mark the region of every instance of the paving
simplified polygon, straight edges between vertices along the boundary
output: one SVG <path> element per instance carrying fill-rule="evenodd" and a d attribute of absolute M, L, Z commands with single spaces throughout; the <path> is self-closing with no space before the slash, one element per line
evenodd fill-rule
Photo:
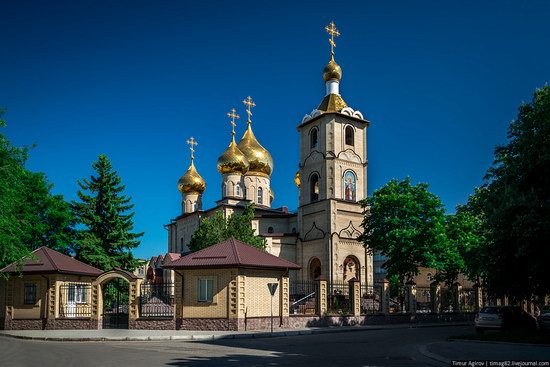
<path fill-rule="evenodd" d="M 77 342 L 88 341 L 159 341 L 168 340 L 199 341 L 225 339 L 246 339 L 293 336 L 306 335 L 374 330 L 400 329 L 457 326 L 470 325 L 470 323 L 427 323 L 423 324 L 404 324 L 382 325 L 329 327 L 289 329 L 277 329 L 272 333 L 268 331 L 205 331 L 183 330 L 139 330 L 117 329 L 89 330 L 0 330 L 0 335 L 23 339 L 54 341 L 73 341 Z"/>

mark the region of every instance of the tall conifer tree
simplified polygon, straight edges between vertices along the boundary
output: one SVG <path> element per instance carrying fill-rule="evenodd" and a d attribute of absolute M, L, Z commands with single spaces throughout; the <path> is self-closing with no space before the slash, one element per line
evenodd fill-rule
<path fill-rule="evenodd" d="M 71 209 L 77 221 L 83 228 L 79 229 L 75 246 L 76 258 L 106 271 L 119 267 L 130 270 L 136 267 L 136 262 L 130 250 L 137 247 L 140 243 L 138 239 L 144 233 L 131 233 L 134 228 L 133 219 L 134 213 L 130 211 L 134 205 L 130 204 L 131 198 L 123 194 L 126 185 L 121 185 L 121 179 L 113 168 L 111 163 L 106 155 L 100 155 L 97 161 L 91 164 L 97 175 L 77 182 L 81 189 L 78 193 L 80 202 L 75 201 L 71 202 Z"/>

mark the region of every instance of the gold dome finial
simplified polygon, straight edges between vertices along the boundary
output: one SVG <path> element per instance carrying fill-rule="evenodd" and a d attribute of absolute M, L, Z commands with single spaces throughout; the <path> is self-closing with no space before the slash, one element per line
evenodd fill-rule
<path fill-rule="evenodd" d="M 339 36 L 340 34 L 335 25 L 333 21 L 327 26 L 325 28 L 326 32 L 330 34 L 329 42 L 331 46 L 331 58 L 329 62 L 325 67 L 323 71 L 323 78 L 325 82 L 330 81 L 328 80 L 334 79 L 339 81 L 342 76 L 342 70 L 340 66 L 335 62 L 334 57 L 334 49 L 336 45 L 334 41 L 334 38 Z"/>
<path fill-rule="evenodd" d="M 243 101 L 243 105 L 244 103 L 247 107 L 247 111 L 248 117 L 247 123 L 250 124 L 251 122 L 251 118 L 252 114 L 251 111 L 251 107 L 255 107 L 257 105 L 251 100 L 253 99 L 249 96 L 244 100 Z"/>
<path fill-rule="evenodd" d="M 195 150 L 194 147 L 198 145 L 195 139 L 192 137 L 187 140 L 187 144 L 189 144 L 191 153 L 191 162 L 189 167 L 185 174 L 178 180 L 178 188 L 181 193 L 191 193 L 202 194 L 206 188 L 206 184 L 204 180 L 197 171 L 194 165 L 194 154 Z"/>
<path fill-rule="evenodd" d="M 273 171 L 273 160 L 269 152 L 259 143 L 254 134 L 251 127 L 251 108 L 256 106 L 249 95 L 243 102 L 247 106 L 248 122 L 248 127 L 240 141 L 238 147 L 245 155 L 249 163 L 249 172 L 266 176 L 270 176 Z"/>
<path fill-rule="evenodd" d="M 329 25 L 325 27 L 326 32 L 330 34 L 331 38 L 330 37 L 329 42 L 331 46 L 331 60 L 334 60 L 334 49 L 336 45 L 334 41 L 334 37 L 336 37 L 340 36 L 340 32 L 337 29 L 333 21 L 331 21 Z"/>
<path fill-rule="evenodd" d="M 194 153 L 195 151 L 194 146 L 197 146 L 198 144 L 198 142 L 192 137 L 190 137 L 187 141 L 187 143 L 191 152 L 191 161 L 195 160 L 194 159 Z"/>
<path fill-rule="evenodd" d="M 232 111 L 227 113 L 227 116 L 231 118 L 231 120 L 230 122 L 232 126 L 232 136 L 234 140 L 235 130 L 235 125 L 236 127 L 235 119 L 239 119 L 240 117 L 237 113 L 236 115 L 236 110 L 237 109 L 233 108 L 230 110 Z"/>
<path fill-rule="evenodd" d="M 232 125 L 232 138 L 229 146 L 218 159 L 217 166 L 218 171 L 222 174 L 229 173 L 234 173 L 243 174 L 247 172 L 249 167 L 249 163 L 245 155 L 238 147 L 235 141 L 235 128 L 236 124 L 235 119 L 239 119 L 241 117 L 236 112 L 236 108 L 232 108 L 226 115 L 231 118 L 230 124 Z"/>

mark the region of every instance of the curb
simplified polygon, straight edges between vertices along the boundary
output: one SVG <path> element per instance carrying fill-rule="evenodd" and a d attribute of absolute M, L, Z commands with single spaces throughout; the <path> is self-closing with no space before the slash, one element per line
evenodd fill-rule
<path fill-rule="evenodd" d="M 506 345 L 523 346 L 542 347 L 546 347 L 546 348 L 550 347 L 550 344 L 535 344 L 531 343 L 513 342 L 495 341 L 485 340 L 473 340 L 467 339 L 449 338 L 448 341 L 451 342 L 458 342 L 475 343 L 496 344 Z"/>
<path fill-rule="evenodd" d="M 439 355 L 428 351 L 427 349 L 428 345 L 434 344 L 436 343 L 431 343 L 426 345 L 422 345 L 419 349 L 420 354 L 424 355 L 426 357 L 436 361 L 450 366 L 452 364 L 452 360 Z"/>
<path fill-rule="evenodd" d="M 324 327 L 326 328 L 299 330 L 277 331 L 272 333 L 268 332 L 256 332 L 224 334 L 217 335 L 215 334 L 195 335 L 191 334 L 187 335 L 170 335 L 148 336 L 123 336 L 119 337 L 115 336 L 103 337 L 56 337 L 40 336 L 14 335 L 0 331 L 0 336 L 8 337 L 17 339 L 43 341 L 70 342 L 102 342 L 125 341 L 209 341 L 227 339 L 254 339 L 278 337 L 285 337 L 311 335 L 316 335 L 328 333 L 338 333 L 368 331 L 408 329 L 417 328 L 447 327 L 454 326 L 467 326 L 471 323 L 453 323 L 449 324 L 424 325 L 420 324 L 396 324 L 391 327 L 383 327 L 382 325 L 368 326 Z"/>

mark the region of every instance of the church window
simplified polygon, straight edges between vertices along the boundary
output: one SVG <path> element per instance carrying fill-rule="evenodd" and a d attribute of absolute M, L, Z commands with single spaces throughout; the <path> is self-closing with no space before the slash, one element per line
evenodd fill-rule
<path fill-rule="evenodd" d="M 193 211 L 197 211 L 198 207 L 198 203 L 196 202 L 194 202 L 193 205 Z"/>
<path fill-rule="evenodd" d="M 344 199 L 347 200 L 352 201 L 356 201 L 356 177 L 353 171 L 346 171 L 344 174 Z"/>
<path fill-rule="evenodd" d="M 236 184 L 235 185 L 235 190 L 236 196 L 241 196 L 241 188 L 239 183 L 238 183 Z"/>
<path fill-rule="evenodd" d="M 317 147 L 318 143 L 318 132 L 317 128 L 313 128 L 310 133 L 310 148 L 312 149 Z"/>
<path fill-rule="evenodd" d="M 428 281 L 432 281 L 433 279 L 433 274 L 430 272 L 428 272 L 426 276 Z"/>
<path fill-rule="evenodd" d="M 263 203 L 263 190 L 260 186 L 258 189 L 258 203 L 261 204 Z"/>
<path fill-rule="evenodd" d="M 311 177 L 310 184 L 310 193 L 311 201 L 317 201 L 319 198 L 319 179 L 317 174 L 313 174 Z"/>
<path fill-rule="evenodd" d="M 213 300 L 213 283 L 214 283 L 212 279 L 199 279 L 198 282 L 198 301 L 201 302 L 212 302 Z"/>
<path fill-rule="evenodd" d="M 226 190 L 226 183 L 222 183 L 222 197 L 225 197 L 227 195 Z"/>
<path fill-rule="evenodd" d="M 274 233 L 274 228 L 270 226 L 268 229 L 268 233 Z"/>
<path fill-rule="evenodd" d="M 354 130 L 352 126 L 347 126 L 345 129 L 345 144 L 348 145 L 354 146 Z"/>

